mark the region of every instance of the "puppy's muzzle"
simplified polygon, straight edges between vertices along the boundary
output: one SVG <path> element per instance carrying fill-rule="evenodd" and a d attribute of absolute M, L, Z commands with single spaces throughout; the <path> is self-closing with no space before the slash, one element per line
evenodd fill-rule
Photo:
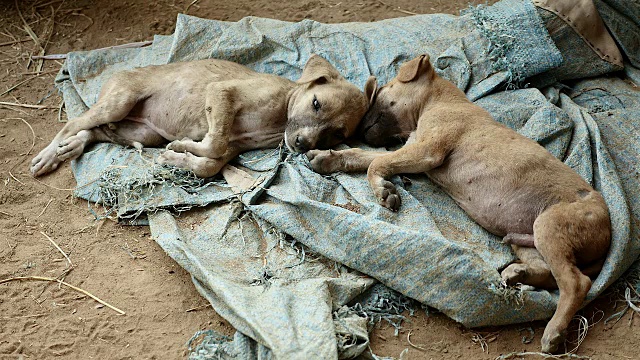
<path fill-rule="evenodd" d="M 307 138 L 301 135 L 297 135 L 294 142 L 293 146 L 293 150 L 298 153 L 305 153 L 311 149 L 312 148 L 311 143 Z"/>

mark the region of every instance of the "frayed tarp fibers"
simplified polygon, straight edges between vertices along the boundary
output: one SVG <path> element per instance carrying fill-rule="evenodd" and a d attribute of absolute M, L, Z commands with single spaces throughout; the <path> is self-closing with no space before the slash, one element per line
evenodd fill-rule
<path fill-rule="evenodd" d="M 305 156 L 288 154 L 283 148 L 244 153 L 232 163 L 244 181 L 229 184 L 220 176 L 200 182 L 153 164 L 162 149 L 145 149 L 141 152 L 111 144 L 96 144 L 72 165 L 78 184 L 76 195 L 94 201 L 105 201 L 122 219 L 146 213 L 154 239 L 192 276 L 195 286 L 239 332 L 232 340 L 210 334 L 191 356 L 195 359 L 216 358 L 330 359 L 355 357 L 367 348 L 366 323 L 353 300 L 369 292 L 376 280 L 407 297 L 437 309 L 468 327 L 526 322 L 551 317 L 558 298 L 557 291 L 521 291 L 501 286 L 499 270 L 515 259 L 510 248 L 471 220 L 447 195 L 424 176 L 409 175 L 410 185 L 395 177 L 404 204 L 396 214 L 377 205 L 364 174 L 335 174 L 323 177 L 309 169 Z M 640 162 L 640 104 L 636 87 L 614 76 L 560 84 L 554 81 L 601 75 L 612 68 L 596 57 L 580 58 L 586 44 L 572 40 L 557 47 L 543 25 L 544 14 L 528 1 L 504 0 L 494 5 L 471 8 L 461 16 L 423 15 L 369 23 L 323 24 L 308 20 L 296 23 L 250 17 L 234 23 L 179 16 L 173 36 L 155 36 L 152 47 L 70 53 L 56 81 L 72 119 L 96 102 L 101 86 L 115 71 L 148 65 L 208 58 L 232 60 L 261 71 L 296 79 L 312 53 L 317 53 L 335 65 L 346 78 L 361 87 L 371 73 L 383 84 L 394 76 L 400 64 L 422 53 L 429 53 L 436 70 L 504 124 L 539 142 L 601 192 L 610 208 L 613 231 L 612 246 L 601 274 L 595 281 L 586 301 L 592 301 L 628 269 L 640 253 L 640 182 L 637 167 Z M 637 31 L 638 19 L 615 22 L 620 40 Z M 620 1 L 599 2 L 605 22 L 614 17 Z M 565 66 L 564 57 L 583 63 L 564 74 L 552 72 Z M 537 77 L 536 83 L 552 86 L 527 88 L 528 80 Z M 628 77 L 638 80 L 638 72 L 628 65 Z M 628 10 L 627 17 L 640 13 Z"/>

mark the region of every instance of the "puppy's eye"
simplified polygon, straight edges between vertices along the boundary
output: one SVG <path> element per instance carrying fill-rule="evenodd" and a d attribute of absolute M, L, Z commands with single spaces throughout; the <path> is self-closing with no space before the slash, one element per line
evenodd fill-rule
<path fill-rule="evenodd" d="M 317 99 L 315 95 L 314 96 L 312 103 L 313 107 L 316 112 L 321 108 L 321 104 L 320 103 Z"/>

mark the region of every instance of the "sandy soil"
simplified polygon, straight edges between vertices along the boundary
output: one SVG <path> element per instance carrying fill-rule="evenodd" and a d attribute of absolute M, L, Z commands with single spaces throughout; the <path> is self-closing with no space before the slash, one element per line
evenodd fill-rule
<path fill-rule="evenodd" d="M 53 78 L 62 63 L 55 61 L 44 61 L 41 75 L 33 74 L 39 64 L 29 61 L 29 55 L 40 53 L 40 46 L 35 44 L 25 29 L 26 22 L 48 54 L 103 47 L 118 44 L 152 39 L 152 34 L 172 34 L 177 13 L 184 12 L 201 17 L 233 21 L 249 15 L 296 21 L 308 18 L 325 22 L 370 21 L 419 13 L 454 12 L 467 6 L 467 1 L 363 0 L 356 1 L 312 0 L 273 1 L 269 0 L 199 1 L 185 0 L 114 0 L 109 2 L 73 0 L 2 1 L 0 8 L 0 102 L 38 104 L 46 109 L 0 105 L 0 280 L 22 276 L 57 277 L 66 273 L 65 281 L 82 288 L 126 312 L 123 316 L 82 294 L 55 283 L 40 281 L 12 281 L 0 285 L 0 359 L 183 359 L 187 353 L 185 343 L 199 329 L 214 329 L 230 336 L 235 330 L 209 307 L 192 285 L 189 275 L 164 253 L 150 237 L 148 228 L 122 226 L 112 222 L 95 222 L 84 201 L 74 198 L 71 190 L 76 184 L 67 164 L 49 176 L 36 180 L 29 175 L 27 165 L 34 153 L 42 149 L 59 129 L 58 110 L 61 100 L 53 89 Z M 392 328 L 381 326 L 372 333 L 372 348 L 376 354 L 397 357 L 408 347 L 408 359 L 489 359 L 515 351 L 537 351 L 544 324 L 540 322 L 488 329 L 466 329 L 440 314 L 426 314 L 421 310 L 396 338 Z M 628 314 L 618 324 L 605 326 L 602 320 L 592 328 L 577 353 L 597 359 L 637 359 L 636 345 L 640 339 L 635 327 L 638 321 Z M 612 297 L 603 297 L 581 313 L 593 323 L 613 313 Z M 521 338 L 528 333 L 527 327 L 536 332 L 532 344 L 524 344 Z M 73 267 L 70 271 L 67 261 L 48 238 L 57 244 L 68 255 Z M 569 337 L 576 338 L 575 325 Z"/>

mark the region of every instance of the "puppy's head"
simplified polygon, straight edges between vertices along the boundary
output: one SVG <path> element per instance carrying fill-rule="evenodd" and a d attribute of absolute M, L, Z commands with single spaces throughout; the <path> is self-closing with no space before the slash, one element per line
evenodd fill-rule
<path fill-rule="evenodd" d="M 384 86 L 378 88 L 375 79 L 367 85 L 372 88 L 366 90 L 371 103 L 370 107 L 360 124 L 357 132 L 360 138 L 372 146 L 391 146 L 399 144 L 407 140 L 410 133 L 416 129 L 418 119 L 430 83 L 436 75 L 433 68 L 430 64 L 428 55 L 424 54 L 402 65 L 396 77 Z"/>
<path fill-rule="evenodd" d="M 288 106 L 288 120 L 285 132 L 285 142 L 290 151 L 302 153 L 312 149 L 327 149 L 341 142 L 355 132 L 360 120 L 368 108 L 367 97 L 354 85 L 345 80 L 332 65 L 320 56 L 313 55 L 306 64 L 302 74 L 291 94 Z"/>

